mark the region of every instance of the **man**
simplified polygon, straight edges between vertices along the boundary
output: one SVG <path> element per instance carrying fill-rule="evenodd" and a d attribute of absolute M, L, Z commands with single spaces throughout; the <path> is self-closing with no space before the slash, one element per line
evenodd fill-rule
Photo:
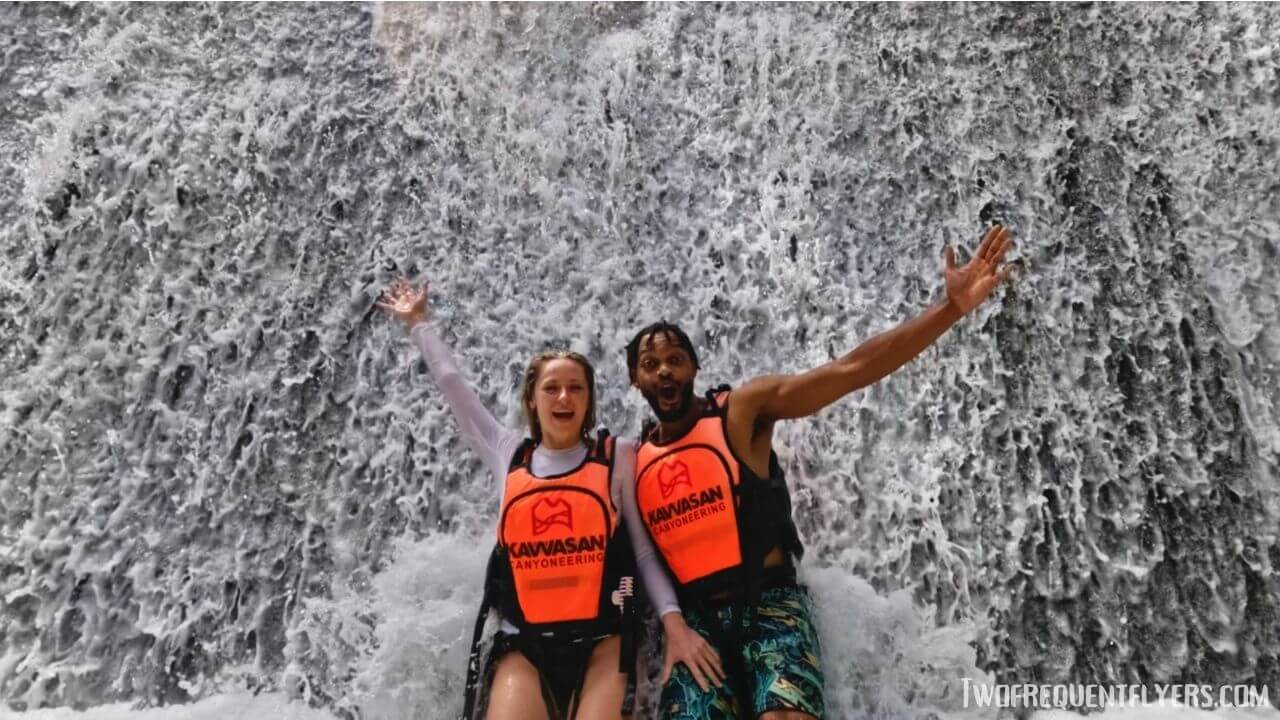
<path fill-rule="evenodd" d="M 792 520 L 789 493 L 771 444 L 775 422 L 811 415 L 853 391 L 879 381 L 912 359 L 988 297 L 1013 269 L 1001 264 L 1012 243 L 1008 230 L 997 226 L 988 231 L 968 265 L 957 266 L 952 248 L 946 250 L 945 297 L 917 317 L 868 340 L 843 357 L 798 375 L 763 375 L 731 390 L 726 385 L 695 398 L 693 387 L 699 365 L 689 337 L 677 326 L 660 321 L 641 330 L 626 347 L 631 383 L 642 393 L 658 417 L 656 426 L 646 429 L 638 454 L 635 493 L 641 518 L 676 582 L 687 624 L 712 642 L 728 675 L 726 683 L 705 676 L 696 663 L 664 668 L 661 710 L 667 720 L 714 720 L 739 717 L 766 720 L 806 720 L 823 716 L 823 678 L 807 594 L 796 582 L 794 561 L 803 551 Z"/>

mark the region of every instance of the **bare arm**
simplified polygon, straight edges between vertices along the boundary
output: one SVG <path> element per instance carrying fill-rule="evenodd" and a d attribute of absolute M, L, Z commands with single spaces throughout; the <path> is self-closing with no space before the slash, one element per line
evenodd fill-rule
<path fill-rule="evenodd" d="M 1007 230 L 997 226 L 989 231 L 970 262 L 964 267 L 956 267 L 952 248 L 947 248 L 946 297 L 918 316 L 869 339 L 841 358 L 801 374 L 764 376 L 747 382 L 734 392 L 730 411 L 753 426 L 766 425 L 777 420 L 804 417 L 815 413 L 855 390 L 868 386 L 887 376 L 920 354 L 968 312 L 981 303 L 1010 272 L 1012 268 L 999 266 L 1012 242 Z"/>

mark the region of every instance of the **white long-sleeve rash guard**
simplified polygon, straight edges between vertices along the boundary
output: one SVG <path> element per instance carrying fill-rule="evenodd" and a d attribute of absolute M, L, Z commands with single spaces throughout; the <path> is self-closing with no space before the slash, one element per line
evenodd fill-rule
<path fill-rule="evenodd" d="M 488 411 L 460 373 L 447 346 L 426 322 L 415 324 L 410 333 L 422 355 L 436 384 L 455 417 L 465 441 L 478 454 L 494 478 L 500 504 L 510 463 L 515 452 L 525 437 L 524 433 L 505 427 Z M 622 509 L 623 516 L 634 550 L 637 568 L 652 603 L 660 616 L 681 611 L 672 584 L 642 523 L 635 500 L 634 483 L 636 442 L 618 437 L 615 442 L 615 457 L 610 486 L 614 505 Z M 588 449 L 584 443 L 555 451 L 538 444 L 531 455 L 530 471 L 536 478 L 553 476 L 575 469 L 585 460 Z M 504 631 L 515 632 L 515 628 L 504 622 Z"/>

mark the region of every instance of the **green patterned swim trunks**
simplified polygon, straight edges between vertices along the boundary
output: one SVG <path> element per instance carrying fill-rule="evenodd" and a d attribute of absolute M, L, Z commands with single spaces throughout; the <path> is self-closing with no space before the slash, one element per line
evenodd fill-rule
<path fill-rule="evenodd" d="M 684 664 L 677 665 L 663 691 L 661 700 L 662 716 L 665 720 L 731 720 L 757 718 L 761 713 L 777 710 L 797 710 L 822 719 L 824 710 L 823 689 L 819 641 L 812 620 L 812 611 L 806 590 L 795 586 L 769 588 L 761 594 L 756 630 L 743 642 L 742 659 L 754 693 L 748 712 L 738 713 L 730 683 L 703 693 Z M 687 624 L 714 645 L 713 636 L 727 634 L 730 626 L 730 608 L 723 607 L 709 611 L 696 608 L 685 615 Z M 719 625 L 715 634 L 710 631 L 712 620 Z M 724 655 L 725 648 L 716 648 Z"/>

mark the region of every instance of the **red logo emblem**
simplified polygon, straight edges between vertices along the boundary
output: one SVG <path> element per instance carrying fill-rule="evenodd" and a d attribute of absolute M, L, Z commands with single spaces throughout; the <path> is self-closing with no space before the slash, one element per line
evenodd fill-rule
<path fill-rule="evenodd" d="M 658 479 L 661 495 L 664 500 L 670 497 L 675 491 L 677 486 L 682 485 L 692 490 L 692 482 L 686 464 L 679 460 L 672 460 L 663 463 L 658 470 Z"/>
<path fill-rule="evenodd" d="M 561 525 L 571 531 L 573 530 L 571 507 L 565 499 L 541 498 L 535 502 L 531 509 L 532 517 L 532 530 L 534 535 L 540 535 L 547 531 L 552 525 Z"/>

